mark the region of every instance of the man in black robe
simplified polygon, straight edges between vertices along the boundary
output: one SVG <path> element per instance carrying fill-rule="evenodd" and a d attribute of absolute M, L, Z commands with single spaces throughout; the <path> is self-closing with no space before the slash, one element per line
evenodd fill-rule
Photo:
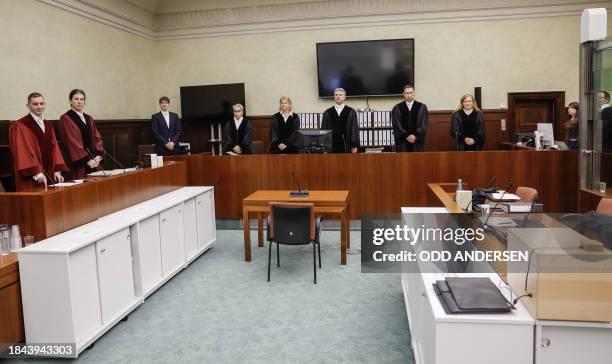
<path fill-rule="evenodd" d="M 415 100 L 415 91 L 413 85 L 406 85 L 403 89 L 404 100 L 393 107 L 391 114 L 396 151 L 399 152 L 417 152 L 423 150 L 425 141 L 428 124 L 428 110 L 426 105 Z"/>
<path fill-rule="evenodd" d="M 332 153 L 357 153 L 359 146 L 359 130 L 356 111 L 343 103 L 346 98 L 346 91 L 341 88 L 336 88 L 334 92 L 335 105 L 324 112 L 323 115 L 321 127 L 322 130 L 332 130 Z"/>
<path fill-rule="evenodd" d="M 232 107 L 234 118 L 226 123 L 224 131 L 224 136 L 225 140 L 224 142 L 223 153 L 226 154 L 238 155 L 251 154 L 252 132 L 252 127 L 250 121 L 243 116 L 244 108 L 242 104 L 237 104 Z"/>

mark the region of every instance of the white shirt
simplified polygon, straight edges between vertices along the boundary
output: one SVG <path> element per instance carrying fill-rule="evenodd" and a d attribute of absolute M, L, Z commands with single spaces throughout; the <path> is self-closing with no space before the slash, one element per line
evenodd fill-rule
<path fill-rule="evenodd" d="M 410 112 L 411 110 L 411 109 L 414 103 L 414 99 L 413 101 L 406 101 L 406 104 L 409 110 Z"/>
<path fill-rule="evenodd" d="M 292 116 L 294 114 L 291 111 L 288 113 L 286 117 L 285 116 L 281 110 L 280 114 L 286 123 L 288 119 L 288 118 Z"/>
<path fill-rule="evenodd" d="M 170 128 L 170 122 L 169 111 L 161 111 L 162 114 L 166 122 L 168 129 Z"/>
<path fill-rule="evenodd" d="M 338 115 L 339 117 L 345 105 L 343 104 L 339 105 L 337 104 L 334 106 L 336 111 Z"/>
<path fill-rule="evenodd" d="M 30 114 L 41 129 L 43 132 L 43 133 L 45 132 L 44 117 L 39 117 L 31 112 L 30 113 Z"/>
<path fill-rule="evenodd" d="M 466 109 L 464 108 L 463 110 L 466 115 L 470 115 L 474 110 L 475 109 Z"/>
<path fill-rule="evenodd" d="M 601 110 L 602 110 L 606 108 L 610 107 L 610 104 L 602 104 L 601 107 L 600 111 Z"/>
<path fill-rule="evenodd" d="M 234 122 L 235 122 L 236 129 L 240 129 L 239 128 L 243 120 L 243 117 L 242 117 L 239 119 L 234 118 Z"/>
<path fill-rule="evenodd" d="M 85 121 L 84 113 L 82 112 L 80 112 L 74 109 L 72 109 L 80 118 L 85 125 L 86 123 L 86 119 Z"/>

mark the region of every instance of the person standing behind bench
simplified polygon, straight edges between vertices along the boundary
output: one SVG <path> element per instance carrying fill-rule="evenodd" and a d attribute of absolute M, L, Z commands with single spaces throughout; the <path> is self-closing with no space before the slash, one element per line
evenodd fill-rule
<path fill-rule="evenodd" d="M 280 111 L 272 116 L 270 131 L 270 145 L 269 147 L 270 153 L 279 154 L 293 154 L 298 152 L 297 140 L 298 138 L 298 131 L 300 127 L 300 119 L 298 115 L 293 113 L 292 100 L 286 96 L 282 96 L 279 101 L 279 109 Z"/>
<path fill-rule="evenodd" d="M 236 104 L 232 106 L 233 115 L 234 115 L 233 119 L 227 122 L 224 128 L 224 133 L 225 143 L 223 149 L 223 154 L 235 154 L 240 155 L 247 154 L 251 154 L 252 128 L 250 121 L 243 117 L 244 109 L 243 104 Z"/>
<path fill-rule="evenodd" d="M 456 143 L 456 147 L 458 151 L 480 151 L 485 143 L 485 131 L 484 118 L 482 113 L 478 107 L 473 95 L 466 94 L 461 97 L 459 105 L 451 117 L 451 128 L 450 132 Z"/>
<path fill-rule="evenodd" d="M 164 96 L 159 99 L 159 103 L 161 111 L 152 115 L 152 128 L 154 136 L 156 140 L 155 147 L 155 153 L 158 155 L 171 155 L 178 154 L 178 145 L 181 132 L 181 121 L 177 114 L 169 111 L 170 101 L 168 97 Z"/>
<path fill-rule="evenodd" d="M 59 117 L 58 128 L 64 148 L 65 156 L 71 171 L 70 179 L 84 179 L 88 173 L 93 172 L 99 165 L 103 158 L 104 154 L 103 144 L 101 136 L 92 117 L 84 112 L 84 108 L 86 103 L 86 96 L 84 91 L 79 89 L 73 89 L 69 94 L 69 98 L 71 109 Z"/>
<path fill-rule="evenodd" d="M 336 88 L 334 91 L 334 97 L 335 105 L 324 112 L 323 115 L 321 127 L 322 130 L 332 130 L 332 153 L 357 153 L 359 145 L 359 131 L 357 119 L 357 115 L 354 109 L 344 104 L 346 97 L 346 91 L 342 88 Z"/>
<path fill-rule="evenodd" d="M 404 85 L 403 92 L 404 100 L 393 107 L 391 114 L 393 128 L 393 132 L 395 139 L 396 152 L 418 152 L 423 150 L 428 126 L 428 110 L 426 105 L 415 100 L 415 91 L 413 85 Z"/>

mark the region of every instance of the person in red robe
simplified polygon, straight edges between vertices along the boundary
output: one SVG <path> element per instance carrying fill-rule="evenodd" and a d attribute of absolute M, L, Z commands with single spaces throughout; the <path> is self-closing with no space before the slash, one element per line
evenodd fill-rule
<path fill-rule="evenodd" d="M 86 102 L 86 96 L 84 91 L 79 89 L 75 89 L 70 92 L 69 97 L 71 109 L 61 116 L 58 123 L 58 128 L 63 145 L 64 155 L 67 162 L 70 168 L 71 179 L 84 179 L 88 173 L 92 172 L 99 167 L 99 165 L 103 158 L 104 152 L 101 136 L 95 125 L 94 119 L 89 115 L 83 112 Z"/>
<path fill-rule="evenodd" d="M 55 182 L 64 182 L 61 171 L 68 171 L 58 145 L 52 124 L 43 117 L 46 104 L 43 96 L 39 93 L 33 93 L 28 96 L 27 107 L 31 110 L 29 114 L 13 123 L 9 130 L 9 136 L 14 162 L 14 168 L 16 191 L 22 191 L 31 189 L 39 185 L 46 185 Z"/>

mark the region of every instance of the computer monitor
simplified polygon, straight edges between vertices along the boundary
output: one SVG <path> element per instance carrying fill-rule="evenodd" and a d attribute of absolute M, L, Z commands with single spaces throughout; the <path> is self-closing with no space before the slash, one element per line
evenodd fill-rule
<path fill-rule="evenodd" d="M 332 151 L 332 130 L 298 130 L 298 148 L 301 153 L 326 153 Z"/>
<path fill-rule="evenodd" d="M 545 147 L 549 147 L 553 145 L 554 145 L 554 141 L 553 124 L 551 123 L 537 123 L 537 131 L 542 133 L 542 146 Z"/>

